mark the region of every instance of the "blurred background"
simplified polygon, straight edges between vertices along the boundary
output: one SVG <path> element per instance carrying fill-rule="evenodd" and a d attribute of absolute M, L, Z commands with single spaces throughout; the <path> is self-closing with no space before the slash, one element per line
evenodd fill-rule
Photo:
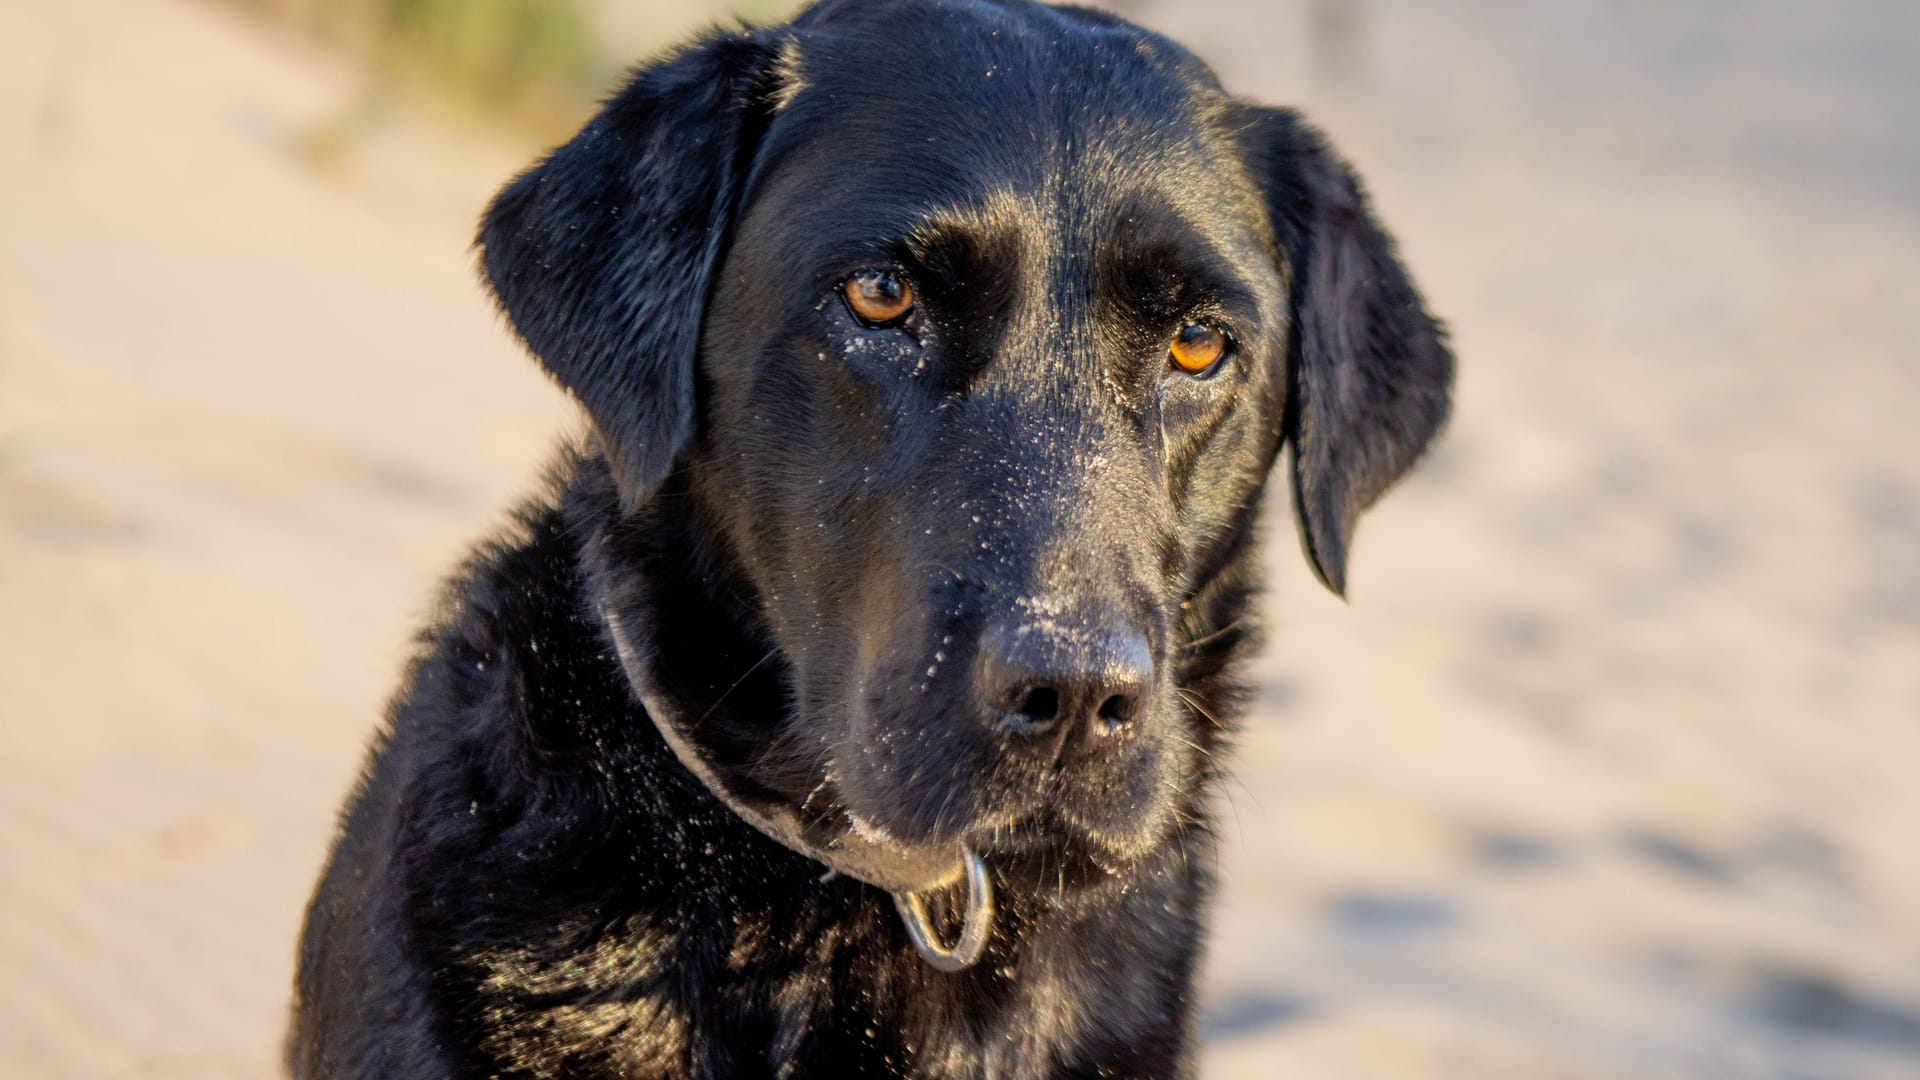
<path fill-rule="evenodd" d="M 1202 1002 L 1208 1078 L 1920 1078 L 1920 58 L 1920 6 L 1898 0 L 1350 0 L 1136 0 L 1118 10 L 1189 45 L 1244 96 L 1305 107 L 1359 167 L 1461 358 L 1456 418 L 1442 446 L 1364 523 L 1345 606 L 1311 582 L 1284 516 L 1271 515 L 1271 640 L 1223 814 L 1226 867 Z M 0 0 L 0 1016 L 0 1077 L 260 1077 L 275 1074 L 298 922 L 341 802 L 442 574 L 525 493 L 574 416 L 489 310 L 469 260 L 471 224 L 492 189 L 577 122 L 627 63 L 715 17 L 778 18 L 786 4 L 593 0 Z"/>

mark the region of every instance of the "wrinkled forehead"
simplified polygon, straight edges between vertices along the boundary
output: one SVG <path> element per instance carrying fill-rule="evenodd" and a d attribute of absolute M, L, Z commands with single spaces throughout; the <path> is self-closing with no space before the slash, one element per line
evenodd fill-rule
<path fill-rule="evenodd" d="M 1129 26 L 1091 24 L 1083 13 L 1043 11 L 1041 17 L 997 18 L 992 8 L 880 4 L 824 26 L 800 28 L 779 71 L 778 110 L 762 142 L 749 186 L 753 201 L 770 200 L 775 219 L 804 218 L 815 232 L 836 222 L 873 235 L 909 236 L 932 220 L 1011 215 L 1055 232 L 1103 229 L 1107 220 L 1155 205 L 1202 228 L 1245 227 L 1258 216 L 1221 119 L 1226 100 L 1207 68 L 1177 46 Z"/>

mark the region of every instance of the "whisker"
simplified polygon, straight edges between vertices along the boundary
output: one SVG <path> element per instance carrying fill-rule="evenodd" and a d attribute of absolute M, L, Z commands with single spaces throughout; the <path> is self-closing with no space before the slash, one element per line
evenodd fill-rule
<path fill-rule="evenodd" d="M 1180 651 L 1195 649 L 1211 642 L 1235 630 L 1245 622 L 1245 618 L 1236 618 L 1223 626 L 1200 637 L 1185 643 L 1178 647 Z"/>
<path fill-rule="evenodd" d="M 744 672 L 724 691 L 709 706 L 688 728 L 696 728 L 715 712 L 726 699 L 737 689 L 757 670 L 775 655 L 777 648 L 769 648 L 767 652 Z"/>
<path fill-rule="evenodd" d="M 1175 735 L 1174 740 L 1192 749 L 1210 762 L 1215 760 L 1213 752 L 1200 744 L 1184 737 Z"/>
<path fill-rule="evenodd" d="M 954 800 L 960 788 L 958 784 L 951 784 L 948 789 L 941 806 L 934 819 L 933 832 L 936 836 L 946 833 L 948 826 L 948 817 L 953 805 Z"/>
<path fill-rule="evenodd" d="M 1188 705 L 1211 723 L 1216 728 L 1225 727 L 1218 719 L 1200 703 L 1198 695 L 1194 692 L 1176 685 L 1174 689 Z"/>
<path fill-rule="evenodd" d="M 937 569 L 952 577 L 955 581 L 964 583 L 966 579 L 963 574 L 942 562 L 928 561 L 920 564 L 920 569 Z"/>
<path fill-rule="evenodd" d="M 1234 826 L 1237 833 L 1244 837 L 1244 828 L 1238 810 L 1237 802 L 1234 797 L 1231 789 L 1223 784 L 1221 789 L 1225 795 L 1229 805 L 1229 809 L 1234 819 Z M 1236 777 L 1234 781 L 1252 797 L 1251 789 L 1246 789 L 1244 783 Z"/>

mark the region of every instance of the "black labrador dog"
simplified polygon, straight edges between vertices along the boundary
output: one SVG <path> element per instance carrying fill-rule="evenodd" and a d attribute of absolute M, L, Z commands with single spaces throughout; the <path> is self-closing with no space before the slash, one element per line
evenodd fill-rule
<path fill-rule="evenodd" d="M 1419 457 L 1447 414 L 1452 357 L 1350 169 L 1297 114 L 1237 102 L 1181 47 L 1106 14 L 1014 0 L 824 0 L 784 27 L 713 33 L 637 72 L 582 131 L 496 197 L 478 234 L 486 276 L 513 328 L 590 416 L 592 433 L 506 534 L 482 546 L 456 580 L 374 748 L 307 916 L 289 1053 L 297 1077 L 1178 1077 L 1193 1071 L 1193 981 L 1213 872 L 1210 802 L 1239 697 L 1233 673 L 1253 644 L 1257 507 L 1284 442 L 1307 555 L 1328 586 L 1342 590 L 1356 517 Z"/>

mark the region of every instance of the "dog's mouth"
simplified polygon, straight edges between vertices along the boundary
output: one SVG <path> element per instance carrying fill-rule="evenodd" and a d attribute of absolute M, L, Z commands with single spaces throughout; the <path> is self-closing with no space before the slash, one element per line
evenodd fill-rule
<path fill-rule="evenodd" d="M 924 753 L 902 762 L 863 756 L 862 748 L 826 761 L 825 776 L 802 802 L 802 811 L 819 837 L 843 833 L 859 844 L 897 853 L 972 851 L 986 857 L 1002 882 L 1025 884 L 1050 893 L 1094 887 L 1128 873 L 1155 850 L 1175 820 L 1168 774 L 1174 762 L 1161 747 L 1151 747 L 1115 768 L 1097 773 L 1039 768 L 1030 763 L 967 757 L 972 744 L 962 744 L 949 756 Z"/>
<path fill-rule="evenodd" d="M 952 841 L 921 843 L 903 840 L 886 826 L 841 805 L 847 833 L 879 851 L 899 853 L 902 867 L 941 866 L 950 852 L 974 853 L 989 860 L 1000 878 L 1039 891 L 1065 894 L 1121 877 L 1133 868 L 1151 845 L 1114 837 L 1049 803 L 1017 815 L 1006 815 L 960 831 Z M 951 885 L 960 875 L 951 869 L 923 880 L 917 891 Z"/>

